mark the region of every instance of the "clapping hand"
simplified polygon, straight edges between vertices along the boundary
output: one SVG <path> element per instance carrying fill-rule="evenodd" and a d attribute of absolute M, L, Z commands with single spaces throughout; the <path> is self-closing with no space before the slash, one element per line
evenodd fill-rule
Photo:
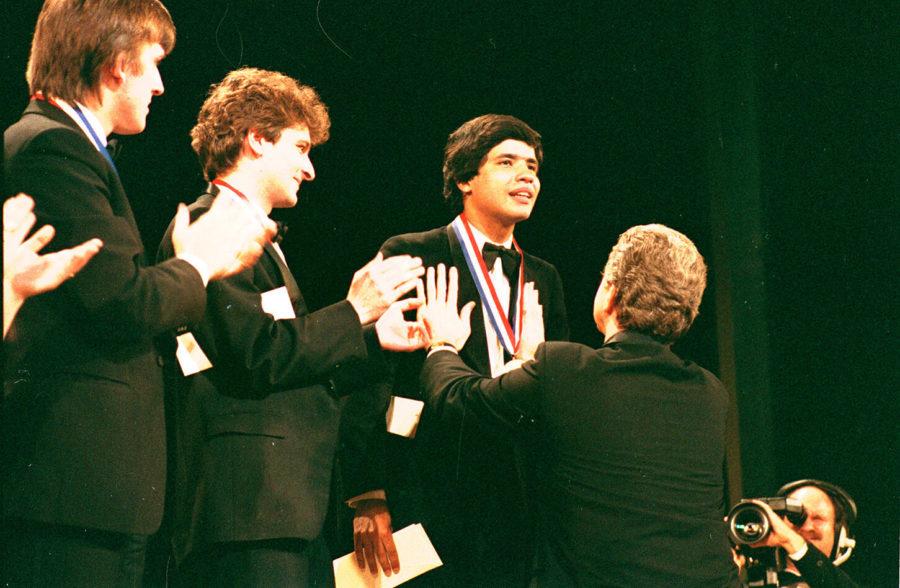
<path fill-rule="evenodd" d="M 4 336 L 7 331 L 17 311 L 28 297 L 54 289 L 79 271 L 99 252 L 103 245 L 100 239 L 91 239 L 78 246 L 43 255 L 38 254 L 54 237 L 55 231 L 52 226 L 46 225 L 37 230 L 31 237 L 24 239 L 37 220 L 33 212 L 34 202 L 29 196 L 22 194 L 3 202 L 3 231 Z"/>
<path fill-rule="evenodd" d="M 386 258 L 379 252 L 376 257 L 355 273 L 346 299 L 349 301 L 358 314 L 361 324 L 367 324 L 378 319 L 387 311 L 390 306 L 402 296 L 417 286 L 424 271 L 421 259 L 407 255 L 400 255 Z"/>

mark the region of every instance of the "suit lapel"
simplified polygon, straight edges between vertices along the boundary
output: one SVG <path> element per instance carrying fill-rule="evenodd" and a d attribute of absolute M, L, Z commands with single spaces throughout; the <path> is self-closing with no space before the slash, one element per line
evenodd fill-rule
<path fill-rule="evenodd" d="M 112 168 L 103 155 L 98 152 L 96 147 L 90 138 L 85 135 L 83 130 L 64 111 L 44 100 L 32 100 L 23 114 L 33 114 L 44 116 L 77 132 L 82 137 L 86 144 L 85 148 L 96 155 L 98 159 L 98 165 L 107 171 L 107 179 L 110 185 L 109 204 L 114 214 L 126 219 L 136 234 L 140 234 L 133 212 L 117 172 Z"/>
<path fill-rule="evenodd" d="M 303 314 L 307 314 L 308 310 L 298 285 L 293 277 L 292 273 L 277 251 L 271 243 L 267 243 L 264 248 L 265 253 L 268 255 L 269 259 L 275 266 L 280 273 L 283 282 L 287 290 L 290 299 L 298 312 L 298 315 Z"/>
<path fill-rule="evenodd" d="M 452 227 L 447 226 L 445 230 L 448 238 L 452 262 L 458 271 L 459 281 L 459 288 L 458 301 L 461 306 L 470 301 L 475 301 L 476 305 L 473 311 L 471 321 L 471 335 L 461 354 L 467 364 L 483 374 L 491 374 L 482 303 L 474 280 L 467 264 L 460 244 Z"/>

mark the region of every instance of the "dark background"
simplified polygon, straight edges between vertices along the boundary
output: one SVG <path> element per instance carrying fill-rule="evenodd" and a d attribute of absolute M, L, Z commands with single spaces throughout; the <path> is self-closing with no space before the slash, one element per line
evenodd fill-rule
<path fill-rule="evenodd" d="M 845 568 L 868 585 L 895 586 L 898 575 L 896 253 L 898 130 L 898 3 L 700 2 L 684 6 L 603 2 L 547 2 L 238 0 L 167 2 L 179 32 L 175 51 L 161 66 L 167 92 L 154 101 L 146 133 L 126 139 L 118 164 L 151 253 L 179 202 L 193 200 L 204 184 L 187 136 L 208 87 L 240 64 L 279 70 L 316 87 L 331 110 L 332 140 L 312 152 L 318 179 L 302 186 L 300 205 L 278 215 L 291 224 L 285 252 L 313 308 L 344 297 L 351 275 L 393 234 L 433 228 L 451 220 L 440 199 L 442 149 L 448 134 L 464 121 L 489 111 L 517 115 L 543 134 L 545 149 L 541 197 L 533 215 L 515 234 L 524 248 L 556 264 L 564 280 L 573 340 L 598 345 L 589 310 L 602 265 L 617 235 L 635 223 L 662 222 L 692 237 L 710 262 L 710 283 L 699 320 L 677 350 L 720 374 L 737 398 L 730 463 L 731 497 L 770 495 L 784 482 L 809 476 L 839 484 L 856 499 L 861 516 L 854 528 L 860 547 Z M 28 99 L 23 74 L 31 32 L 41 3 L 16 0 L 1 8 L 4 43 L 3 127 L 17 118 Z"/>

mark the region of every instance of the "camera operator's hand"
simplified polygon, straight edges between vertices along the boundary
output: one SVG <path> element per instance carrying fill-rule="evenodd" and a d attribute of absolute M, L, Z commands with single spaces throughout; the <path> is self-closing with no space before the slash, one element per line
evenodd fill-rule
<path fill-rule="evenodd" d="M 775 513 L 769 505 L 762 501 L 757 500 L 753 500 L 753 503 L 761 507 L 765 512 L 771 525 L 770 532 L 764 540 L 750 545 L 750 547 L 756 548 L 761 547 L 779 547 L 784 549 L 788 554 L 792 554 L 796 553 L 802 549 L 806 543 L 805 539 L 796 531 L 790 523 Z"/>

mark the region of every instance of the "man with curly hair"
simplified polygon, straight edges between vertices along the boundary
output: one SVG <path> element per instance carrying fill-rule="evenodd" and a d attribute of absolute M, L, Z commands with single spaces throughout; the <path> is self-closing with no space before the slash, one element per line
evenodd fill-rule
<path fill-rule="evenodd" d="M 355 274 L 345 300 L 311 313 L 277 243 L 272 243 L 254 267 L 210 287 L 205 318 L 197 328 L 179 335 L 183 353 L 193 347 L 197 363 L 174 382 L 172 411 L 175 417 L 174 549 L 180 564 L 179 581 L 188 586 L 307 586 L 330 570 L 319 537 L 327 508 L 342 396 L 362 386 L 379 362 L 379 346 L 399 351 L 420 347 L 414 325 L 404 321 L 402 312 L 416 307 L 416 298 L 391 305 L 414 287 L 423 271 L 420 259 L 409 256 L 377 257 Z M 310 150 L 328 139 L 330 122 L 327 110 L 314 89 L 278 72 L 246 68 L 233 71 L 211 89 L 191 132 L 192 144 L 210 185 L 190 208 L 193 216 L 201 216 L 219 199 L 235 199 L 264 219 L 275 208 L 294 207 L 301 183 L 315 179 Z M 168 234 L 161 245 L 160 257 L 171 257 L 173 250 Z"/>
<path fill-rule="evenodd" d="M 442 345 L 430 351 L 422 375 L 429 407 L 445 412 L 466 412 L 499 433 L 514 435 L 526 422 L 537 420 L 537 436 L 547 449 L 546 460 L 538 469 L 545 559 L 536 583 L 542 586 L 729 586 L 736 582 L 723 520 L 726 392 L 715 375 L 673 353 L 669 346 L 686 332 L 696 317 L 706 283 L 706 264 L 692 242 L 680 233 L 658 224 L 633 227 L 621 235 L 608 258 L 594 304 L 594 321 L 606 339 L 599 349 L 563 342 L 542 342 L 540 304 L 526 304 L 523 352 L 533 351 L 533 359 L 519 368 L 491 381 L 468 367 L 457 354 L 467 338 L 470 328 L 457 309 L 456 269 L 450 269 L 449 285 L 444 267 L 427 273 L 427 303 L 421 312 L 433 339 Z"/>

